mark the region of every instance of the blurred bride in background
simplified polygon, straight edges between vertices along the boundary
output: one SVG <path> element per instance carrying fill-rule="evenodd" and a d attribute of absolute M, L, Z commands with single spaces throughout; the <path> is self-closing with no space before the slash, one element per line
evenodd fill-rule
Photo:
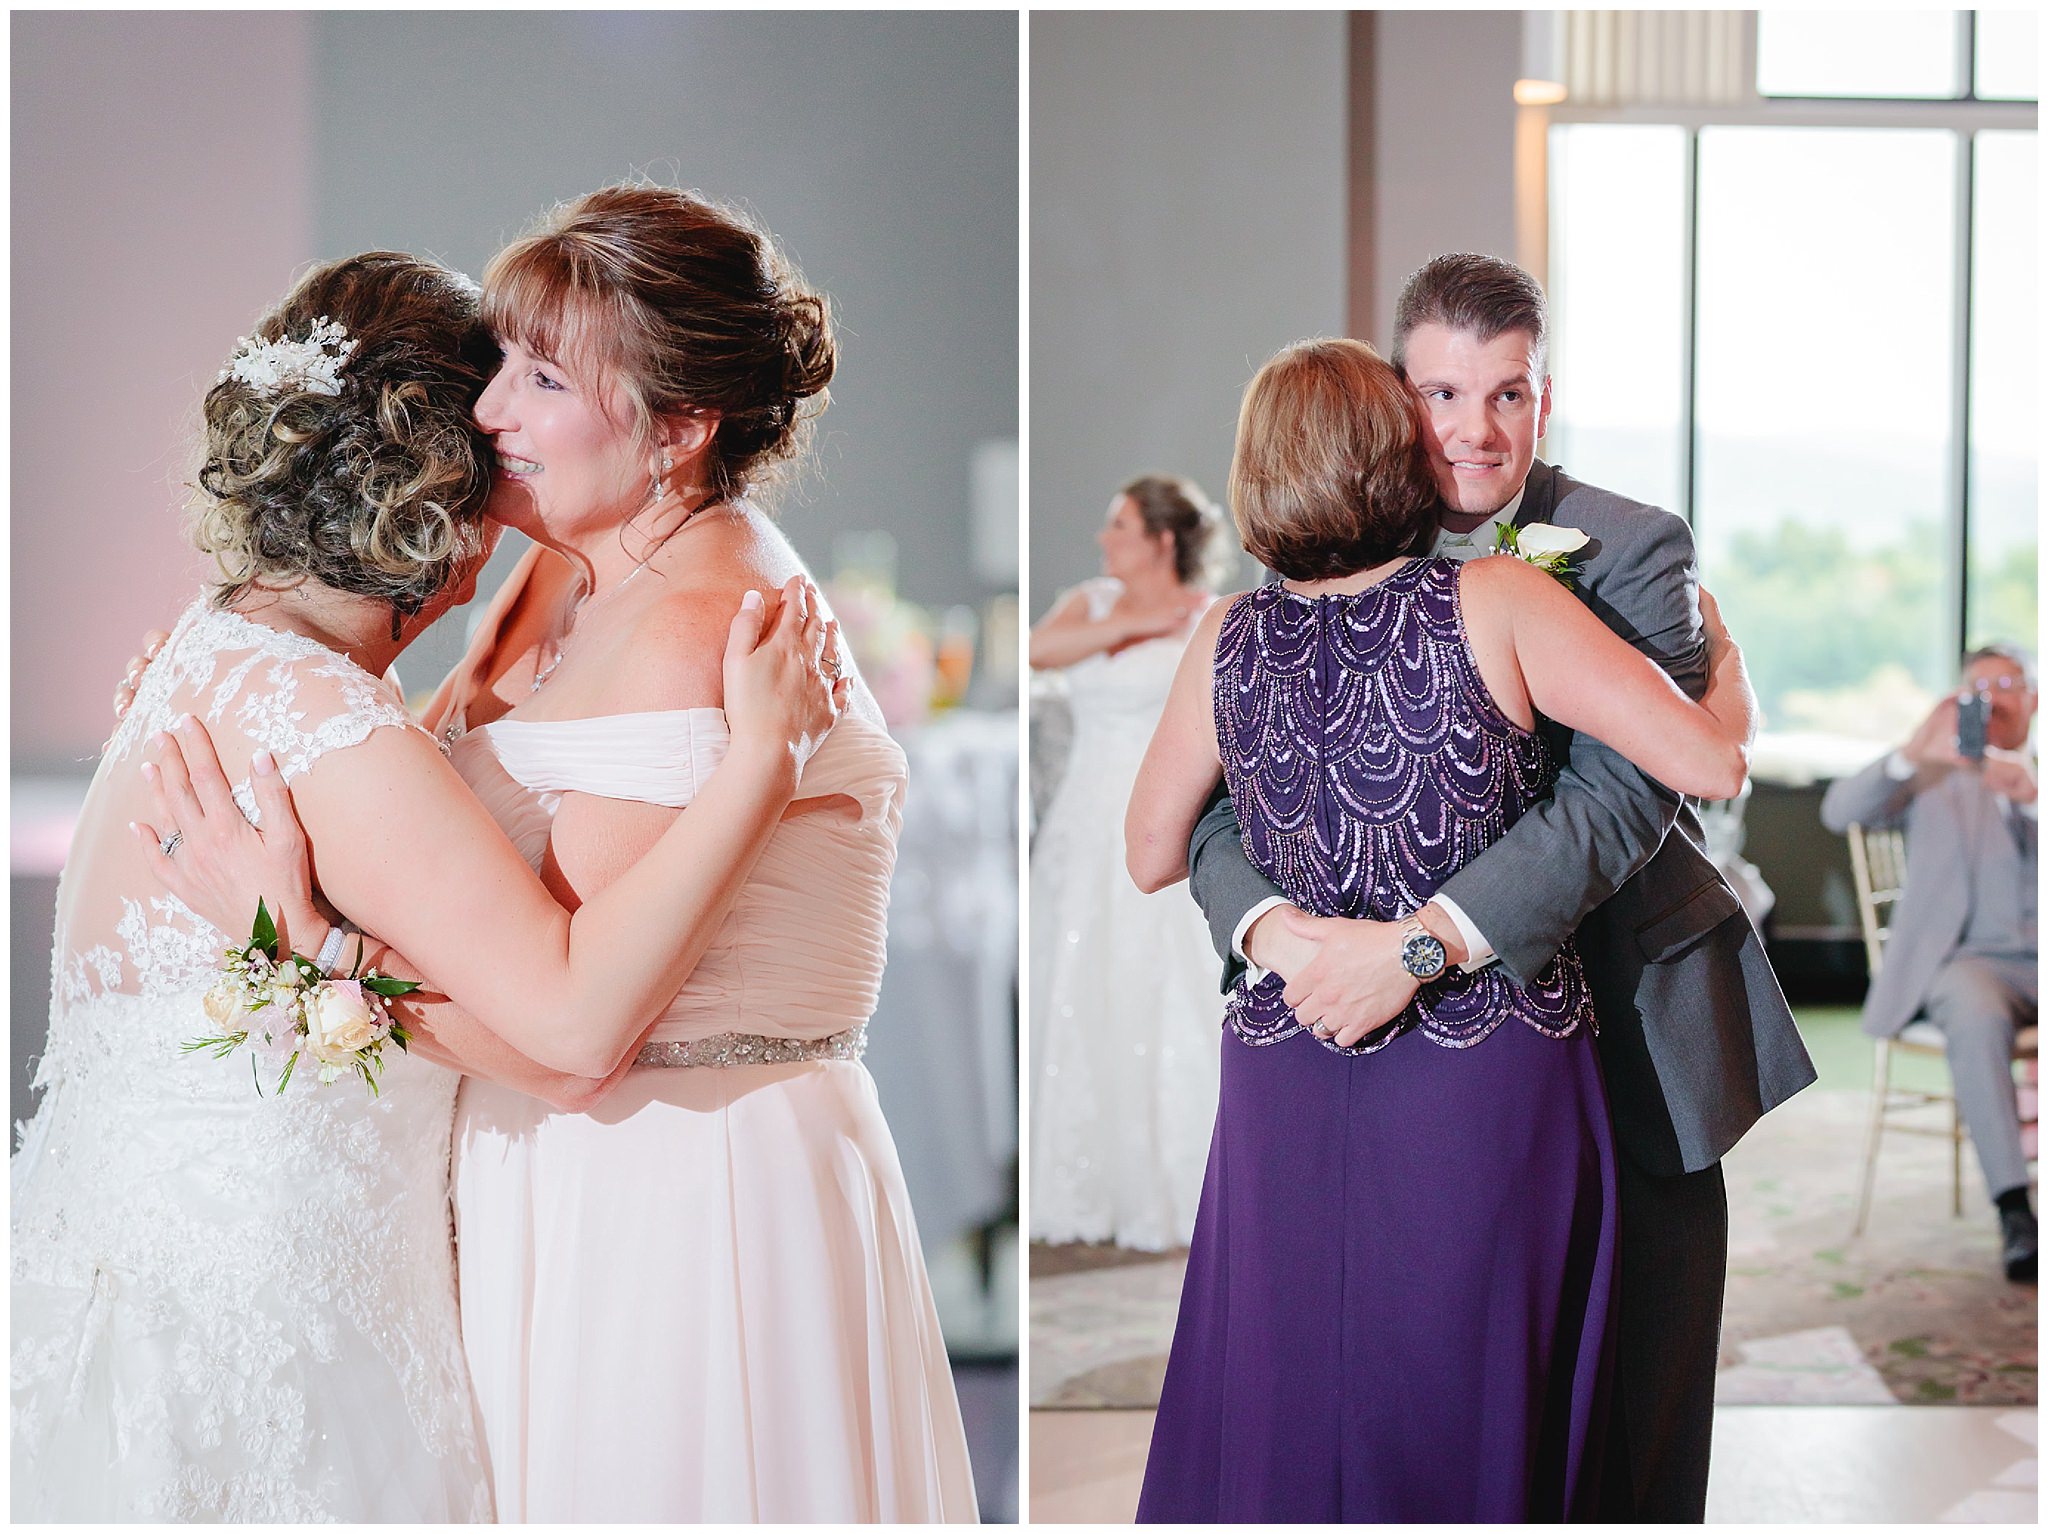
<path fill-rule="evenodd" d="M 1197 485 L 1182 478 L 1147 475 L 1116 493 L 1100 533 L 1103 575 L 1065 592 L 1030 633 L 1030 666 L 1064 671 L 1073 719 L 1072 747 L 1036 839 L 1031 860 L 1033 1069 L 1030 1237 L 1043 1243 L 1106 1242 L 1150 1252 L 1185 1246 L 1192 1231 L 1217 1098 L 1216 960 L 1199 911 L 1186 899 L 1140 893 L 1123 867 L 1122 828 L 1127 799 L 1189 633 L 1212 599 L 1221 513 Z"/>

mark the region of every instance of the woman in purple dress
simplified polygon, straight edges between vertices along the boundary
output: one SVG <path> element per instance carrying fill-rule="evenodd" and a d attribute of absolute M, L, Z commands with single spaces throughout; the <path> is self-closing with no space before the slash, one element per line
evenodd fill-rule
<path fill-rule="evenodd" d="M 1243 978 L 1226 1003 L 1219 1112 L 1141 1501 L 1139 1521 L 1524 1521 L 1585 1516 L 1591 1508 L 1615 1282 L 1615 1162 L 1585 978 L 1569 945 L 1526 991 L 1495 969 L 1446 972 L 1432 893 L 1546 792 L 1556 770 L 1534 729 L 1536 712 L 1601 739 L 1679 792 L 1725 798 L 1741 788 L 1754 709 L 1738 652 L 1709 612 L 1714 678 L 1700 706 L 1595 618 L 1550 574 L 1510 557 L 1459 563 L 1429 557 L 1437 499 L 1419 405 L 1400 376 L 1361 342 L 1317 340 L 1283 351 L 1251 382 L 1241 411 L 1229 498 L 1245 547 L 1284 579 L 1214 606 L 1191 640 L 1130 804 L 1126 841 L 1132 876 L 1147 889 L 1184 877 L 1187 836 L 1221 772 L 1243 827 L 1249 860 L 1308 912 L 1409 923 L 1405 960 L 1426 981 L 1394 1024 L 1364 1037 L 1316 1035 L 1295 1020 L 1277 974 Z"/>

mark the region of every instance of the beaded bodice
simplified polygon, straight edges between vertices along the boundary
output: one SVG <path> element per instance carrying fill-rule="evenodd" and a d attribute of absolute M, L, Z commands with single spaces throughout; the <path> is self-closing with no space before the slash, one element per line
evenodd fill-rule
<path fill-rule="evenodd" d="M 1459 596 L 1460 564 L 1433 558 L 1413 561 L 1381 582 L 1358 593 L 1307 597 L 1272 583 L 1239 600 L 1221 625 L 1215 657 L 1214 712 L 1224 772 L 1250 860 L 1299 907 L 1317 915 L 1396 920 L 1420 906 L 1454 873 L 1501 837 L 1555 777 L 1542 740 L 1504 718 L 1479 677 L 1466 642 Z M 1592 1014 L 1578 957 L 1568 946 L 1530 988 L 1518 988 L 1494 965 L 1470 975 L 1456 969 L 1422 988 L 1399 1023 L 1451 1048 L 1475 1044 L 1511 1015 L 1547 1034 L 1566 1036 Z M 1282 997 L 1284 978 L 1268 974 L 1255 983 L 1242 978 L 1227 1002 L 1226 1022 L 1248 1044 L 1278 1043 L 1301 1028 Z M 1349 1052 L 1383 1048 L 1391 1035 Z"/>

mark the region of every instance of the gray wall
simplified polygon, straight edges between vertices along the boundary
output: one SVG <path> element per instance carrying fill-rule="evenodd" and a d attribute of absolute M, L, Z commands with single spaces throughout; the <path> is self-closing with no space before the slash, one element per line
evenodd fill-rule
<path fill-rule="evenodd" d="M 813 471 L 781 505 L 792 539 L 826 573 L 837 533 L 877 527 L 895 534 L 903 593 L 926 603 L 976 602 L 1004 585 L 976 573 L 969 515 L 969 456 L 976 443 L 1017 434 L 1017 21 L 1013 14 L 364 13 L 24 15 L 14 17 L 13 766 L 19 774 L 87 769 L 106 730 L 108 697 L 140 630 L 175 615 L 201 575 L 177 515 L 188 421 L 236 338 L 307 262 L 379 244 L 431 253 L 472 272 L 550 203 L 639 171 L 749 205 L 838 304 L 843 360 Z M 450 655 L 450 637 L 406 662 L 414 686 Z"/>
<path fill-rule="evenodd" d="M 1449 251 L 1477 251 L 1516 259 L 1513 166 L 1516 108 L 1511 95 L 1521 67 L 1522 16 L 1510 11 L 1385 11 L 1375 14 L 1371 77 L 1374 150 L 1371 174 L 1375 218 L 1370 271 L 1374 321 L 1369 340 L 1383 347 L 1390 341 L 1396 300 L 1406 278 L 1433 255 Z"/>
<path fill-rule="evenodd" d="M 252 319 L 313 253 L 308 99 L 314 26 L 305 15 L 43 14 L 12 17 L 11 549 L 13 762 L 16 770 L 89 772 L 110 726 L 111 692 L 142 631 L 173 616 L 195 587 L 202 567 L 180 533 L 181 482 L 195 405 Z"/>
<path fill-rule="evenodd" d="M 1097 571 L 1093 532 L 1115 487 L 1141 472 L 1188 473 L 1221 500 L 1240 392 L 1257 366 L 1289 340 L 1343 330 L 1345 283 L 1345 16 L 1341 14 L 1037 13 L 1031 18 L 1031 433 L 1029 495 L 1032 616 L 1042 614 L 1059 590 Z"/>
<path fill-rule="evenodd" d="M 319 248 L 339 252 L 383 243 L 428 250 L 472 273 L 549 204 L 640 172 L 748 206 L 837 305 L 842 350 L 830 408 L 820 422 L 814 471 L 778 498 L 784 528 L 822 574 L 829 573 L 835 533 L 878 527 L 896 538 L 899 590 L 926 604 L 977 603 L 1001 587 L 975 573 L 970 527 L 969 459 L 976 442 L 1017 435 L 1017 25 L 1013 14 L 566 13 L 498 15 L 359 13 L 322 16 L 317 23 L 312 144 Z M 408 679 L 436 674 L 460 654 L 457 614 L 407 659 Z M 496 565 L 508 570 L 524 541 L 511 539 Z"/>
<path fill-rule="evenodd" d="M 1117 484 L 1148 469 L 1188 473 L 1222 498 L 1239 395 L 1254 369 L 1283 344 L 1312 334 L 1344 334 L 1350 283 L 1370 289 L 1373 342 L 1385 342 L 1401 282 L 1431 254 L 1460 248 L 1514 256 L 1512 87 L 1520 69 L 1521 15 L 1513 12 L 1380 11 L 1372 18 L 1370 161 L 1360 166 L 1371 202 L 1371 250 L 1347 250 L 1350 90 L 1346 14 L 1035 14 L 1032 21 L 1031 614 L 1041 616 L 1061 589 L 1096 570 L 1092 532 Z"/>

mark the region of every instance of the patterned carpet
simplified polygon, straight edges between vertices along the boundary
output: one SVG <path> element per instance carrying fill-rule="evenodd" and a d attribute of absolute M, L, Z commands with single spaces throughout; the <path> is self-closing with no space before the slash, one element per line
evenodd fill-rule
<path fill-rule="evenodd" d="M 1950 1217 L 1948 1149 L 1940 1139 L 1894 1134 L 1885 1140 L 1869 1230 L 1849 1240 L 1868 1093 L 1852 1083 L 1869 1058 L 1843 1014 L 1802 1016 L 1823 1080 L 1757 1126 L 1725 1161 L 1731 1210 L 1731 1250 L 1718 1398 L 1722 1405 L 1819 1403 L 2029 1405 L 2038 1403 L 2036 1289 L 2007 1283 L 1998 1268 L 1997 1228 L 1966 1150 L 1963 1217 Z M 1182 1257 L 1152 1257 L 1093 1247 L 1035 1248 L 1031 1257 L 1031 1404 L 1043 1407 L 1147 1407 L 1155 1405 L 1180 1289 Z"/>

